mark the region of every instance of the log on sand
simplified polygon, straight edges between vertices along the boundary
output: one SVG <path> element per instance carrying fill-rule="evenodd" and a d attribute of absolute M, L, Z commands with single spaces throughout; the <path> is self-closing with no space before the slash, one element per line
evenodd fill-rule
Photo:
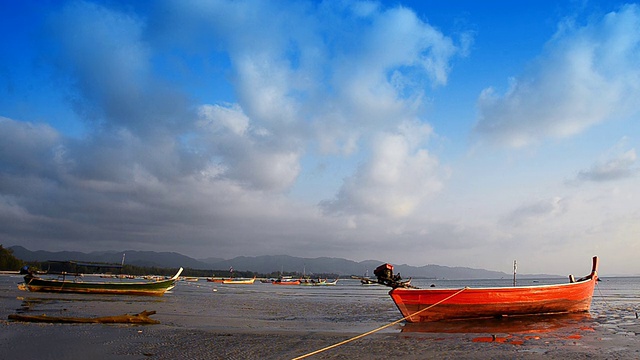
<path fill-rule="evenodd" d="M 149 316 L 155 314 L 157 311 L 146 311 L 146 310 L 138 314 L 131 315 L 127 314 L 115 316 L 98 317 L 94 318 L 62 317 L 52 317 L 45 315 L 26 315 L 12 314 L 7 317 L 11 320 L 30 322 L 64 323 L 119 323 L 142 324 L 159 324 L 161 321 L 149 318 Z"/>

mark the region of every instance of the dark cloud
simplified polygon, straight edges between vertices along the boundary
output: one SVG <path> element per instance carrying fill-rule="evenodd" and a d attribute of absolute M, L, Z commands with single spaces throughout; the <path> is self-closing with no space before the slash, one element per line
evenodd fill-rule
<path fill-rule="evenodd" d="M 144 22 L 133 14 L 110 9 L 93 3 L 79 1 L 69 3 L 49 17 L 49 47 L 56 50 L 46 55 L 61 71 L 60 78 L 68 78 L 73 87 L 70 98 L 81 118 L 101 128 L 112 129 L 124 128 L 138 135 L 145 136 L 158 133 L 189 131 L 195 119 L 184 93 L 175 89 L 154 71 L 154 52 L 152 46 L 143 37 Z"/>
<path fill-rule="evenodd" d="M 551 199 L 547 199 L 523 205 L 512 211 L 502 222 L 507 225 L 514 226 L 520 226 L 534 222 L 541 221 L 550 217 L 554 217 L 562 215 L 567 209 L 568 204 L 567 200 L 559 197 L 555 197 Z"/>

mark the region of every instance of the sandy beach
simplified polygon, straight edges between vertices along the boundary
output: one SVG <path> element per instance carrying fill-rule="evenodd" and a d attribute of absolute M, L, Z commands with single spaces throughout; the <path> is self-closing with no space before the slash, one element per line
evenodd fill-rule
<path fill-rule="evenodd" d="M 400 317 L 384 289 L 364 291 L 354 287 L 335 290 L 332 296 L 322 295 L 321 290 L 283 289 L 274 290 L 270 285 L 237 288 L 200 284 L 179 285 L 172 293 L 160 298 L 138 297 L 115 298 L 81 295 L 35 294 L 11 289 L 15 284 L 6 285 L 1 299 L 3 316 L 0 322 L 0 359 L 292 359 L 343 341 L 385 325 Z M 640 359 L 640 322 L 629 304 L 595 301 L 591 314 L 508 319 L 498 319 L 430 324 L 398 324 L 362 338 L 314 355 L 309 359 Z M 158 311 L 152 317 L 160 321 L 159 325 L 50 324 L 28 323 L 6 320 L 9 313 L 22 313 L 85 317 L 138 313 L 144 310 Z"/>

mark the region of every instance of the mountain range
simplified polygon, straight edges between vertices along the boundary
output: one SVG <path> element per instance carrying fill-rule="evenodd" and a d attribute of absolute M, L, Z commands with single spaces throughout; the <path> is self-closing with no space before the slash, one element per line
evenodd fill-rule
<path fill-rule="evenodd" d="M 236 270 L 243 271 L 250 271 L 263 274 L 275 272 L 296 272 L 311 275 L 315 273 L 333 273 L 341 276 L 360 275 L 368 274 L 373 277 L 373 270 L 385 262 L 377 260 L 367 260 L 359 262 L 340 258 L 321 257 L 317 258 L 305 258 L 282 255 L 269 255 L 253 257 L 242 256 L 231 259 L 211 258 L 199 260 L 174 252 L 134 251 L 135 250 L 117 251 L 106 251 L 86 253 L 69 251 L 52 252 L 46 251 L 32 251 L 20 246 L 14 246 L 10 248 L 14 256 L 24 261 L 43 261 L 52 260 L 63 261 L 72 260 L 86 262 L 114 263 L 119 264 L 123 262 L 132 265 L 148 267 L 181 267 L 205 270 L 225 270 L 232 267 Z M 464 267 L 452 267 L 437 265 L 426 265 L 418 267 L 403 264 L 394 266 L 394 272 L 401 273 L 403 277 L 449 279 L 495 279 L 509 277 L 513 275 L 502 272 Z"/>

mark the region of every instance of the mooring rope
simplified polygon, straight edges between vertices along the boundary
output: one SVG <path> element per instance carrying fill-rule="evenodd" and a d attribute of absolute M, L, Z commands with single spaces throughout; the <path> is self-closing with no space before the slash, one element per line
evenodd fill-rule
<path fill-rule="evenodd" d="M 609 305 L 606 300 L 603 294 L 602 293 L 597 280 L 596 281 L 595 285 L 601 298 L 601 299 L 604 303 L 607 308 L 609 307 Z"/>
<path fill-rule="evenodd" d="M 389 327 L 432 308 L 450 299 L 459 294 L 469 287 L 464 287 L 455 293 L 419 311 L 404 317 L 400 319 L 390 323 L 382 326 L 378 328 L 343 341 L 312 352 L 292 359 L 293 360 L 297 360 L 306 358 L 325 351 L 345 344 L 351 342 L 369 335 Z"/>

